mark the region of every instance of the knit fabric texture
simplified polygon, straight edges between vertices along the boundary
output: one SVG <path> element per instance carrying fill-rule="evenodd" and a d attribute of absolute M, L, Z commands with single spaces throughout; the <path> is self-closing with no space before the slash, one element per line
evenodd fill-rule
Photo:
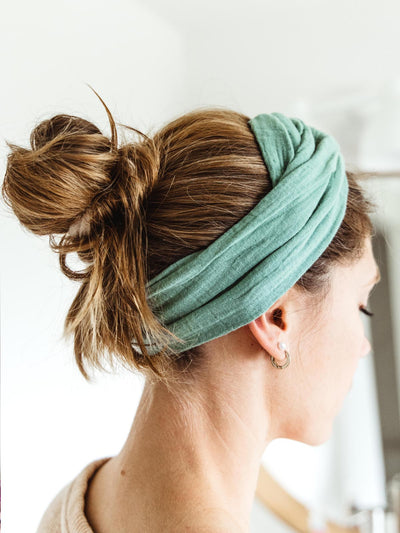
<path fill-rule="evenodd" d="M 82 469 L 79 474 L 61 489 L 49 504 L 44 513 L 37 528 L 36 533 L 93 533 L 93 530 L 86 518 L 85 512 L 85 497 L 90 479 L 101 466 L 112 457 L 105 457 L 91 462 Z"/>

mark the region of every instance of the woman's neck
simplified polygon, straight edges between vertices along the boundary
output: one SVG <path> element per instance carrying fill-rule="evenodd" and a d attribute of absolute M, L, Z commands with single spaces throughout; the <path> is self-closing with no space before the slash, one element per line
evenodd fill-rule
<path fill-rule="evenodd" d="M 172 516 L 187 517 L 211 514 L 222 518 L 227 517 L 238 525 L 238 532 L 247 532 L 257 481 L 261 457 L 267 444 L 267 415 L 264 403 L 254 388 L 252 393 L 248 385 L 249 375 L 246 375 L 246 385 L 235 381 L 235 390 L 230 389 L 228 384 L 209 384 L 201 389 L 201 394 L 192 392 L 188 401 L 178 401 L 161 383 L 146 385 L 130 433 L 121 451 L 114 459 L 113 468 L 114 478 L 119 480 L 120 495 L 132 509 L 132 500 L 140 498 L 145 507 L 165 520 Z"/>

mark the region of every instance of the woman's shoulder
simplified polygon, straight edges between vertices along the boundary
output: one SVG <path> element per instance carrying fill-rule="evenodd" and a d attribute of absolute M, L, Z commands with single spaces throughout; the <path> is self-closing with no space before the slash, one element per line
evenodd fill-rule
<path fill-rule="evenodd" d="M 99 468 L 108 461 L 112 457 L 104 457 L 106 458 L 97 459 L 88 464 L 70 481 L 62 487 L 47 507 L 41 519 L 36 533 L 62 533 L 70 531 L 77 533 L 93 533 L 84 513 L 84 507 L 87 488 L 90 479 Z"/>
<path fill-rule="evenodd" d="M 118 522 L 118 530 L 122 532 L 151 531 L 157 532 L 161 530 L 167 533 L 174 533 L 181 531 L 187 533 L 247 533 L 248 528 L 239 527 L 227 511 L 217 506 L 210 507 L 199 504 L 195 507 L 178 505 L 172 510 L 166 511 L 159 500 L 150 502 L 142 501 L 137 497 L 140 492 L 139 487 L 143 480 L 139 480 L 136 488 L 129 484 L 131 494 L 128 498 L 126 485 L 121 486 L 115 473 L 119 471 L 118 462 L 110 461 L 103 468 L 99 468 L 90 481 L 86 499 L 85 515 L 93 530 L 100 533 L 114 531 L 115 526 Z"/>

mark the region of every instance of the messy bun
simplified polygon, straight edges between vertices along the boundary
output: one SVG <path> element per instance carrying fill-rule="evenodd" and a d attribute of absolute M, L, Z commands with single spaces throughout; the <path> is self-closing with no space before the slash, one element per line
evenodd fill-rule
<path fill-rule="evenodd" d="M 107 112 L 111 128 L 111 141 L 93 124 L 77 116 L 57 115 L 40 123 L 31 133 L 31 151 L 8 143 L 11 149 L 2 190 L 4 198 L 24 225 L 38 235 L 49 234 L 51 247 L 59 253 L 61 268 L 68 277 L 82 283 L 66 317 L 65 334 L 74 334 L 74 352 L 80 371 L 89 380 L 86 367 L 104 368 L 100 362 L 107 354 L 110 365 L 116 359 L 128 368 L 141 370 L 149 377 L 163 379 L 168 385 L 184 371 L 201 368 L 202 346 L 176 354 L 166 346 L 172 334 L 156 317 L 146 299 L 146 283 L 174 262 L 209 245 L 250 211 L 272 189 L 268 173 L 246 115 L 226 109 L 214 108 L 196 110 L 179 117 L 163 127 L 151 138 L 130 126 L 123 126 L 139 134 L 139 139 L 118 147 L 116 125 L 107 107 L 99 96 Z M 322 294 L 328 288 L 329 273 L 333 263 L 355 261 L 364 249 L 364 239 L 373 232 L 369 214 L 375 206 L 366 198 L 355 174 L 347 172 L 349 191 L 345 217 L 336 235 L 322 255 L 295 285 L 306 292 Z M 66 255 L 75 251 L 87 267 L 82 271 L 75 272 L 66 265 Z M 144 341 L 147 336 L 163 347 L 158 354 L 148 355 Z M 132 345 L 133 338 L 139 346 L 141 354 Z M 58 243 L 55 235 L 62 235 Z"/>
<path fill-rule="evenodd" d="M 94 124 L 76 116 L 59 114 L 38 124 L 30 135 L 31 151 L 7 142 L 11 149 L 2 188 L 3 199 L 13 210 L 22 224 L 37 235 L 49 235 L 51 248 L 58 253 L 62 270 L 70 279 L 82 281 L 81 286 L 66 317 L 64 335 L 74 334 L 74 351 L 78 366 L 85 379 L 90 380 L 84 364 L 105 370 L 101 363 L 101 355 L 117 354 L 122 363 L 162 376 L 167 372 L 170 365 L 170 357 L 149 358 L 143 343 L 143 334 L 150 331 L 165 343 L 170 336 L 158 321 L 147 304 L 145 291 L 146 275 L 144 222 L 144 202 L 158 178 L 159 152 L 153 141 L 142 133 L 143 141 L 124 145 L 118 149 L 115 123 L 104 101 L 99 97 L 105 107 L 109 117 L 112 135 L 111 142 Z M 66 255 L 74 251 L 87 266 L 83 271 L 73 271 L 66 265 Z M 138 343 L 144 355 L 137 353 L 131 346 L 132 337 Z M 113 367 L 113 358 L 108 357 L 109 362 Z M 56 235 L 63 235 L 57 243 Z"/>

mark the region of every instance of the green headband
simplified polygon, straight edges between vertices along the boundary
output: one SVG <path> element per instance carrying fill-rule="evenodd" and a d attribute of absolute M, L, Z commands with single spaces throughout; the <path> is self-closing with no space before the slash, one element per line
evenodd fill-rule
<path fill-rule="evenodd" d="M 327 248 L 340 226 L 346 211 L 348 184 L 342 155 L 335 138 L 306 125 L 299 118 L 289 118 L 280 113 L 259 114 L 248 122 L 258 143 L 272 183 L 272 188 L 252 210 L 206 248 L 195 252 L 173 263 L 146 284 L 149 304 L 163 325 L 184 341 L 184 344 L 173 341 L 168 345 L 179 353 L 228 333 L 247 324 L 262 315 L 287 291 L 293 286 Z M 145 343 L 150 355 L 159 351 L 154 343 L 151 347 L 147 337 Z M 140 352 L 139 346 L 133 341 L 134 348 Z"/>

